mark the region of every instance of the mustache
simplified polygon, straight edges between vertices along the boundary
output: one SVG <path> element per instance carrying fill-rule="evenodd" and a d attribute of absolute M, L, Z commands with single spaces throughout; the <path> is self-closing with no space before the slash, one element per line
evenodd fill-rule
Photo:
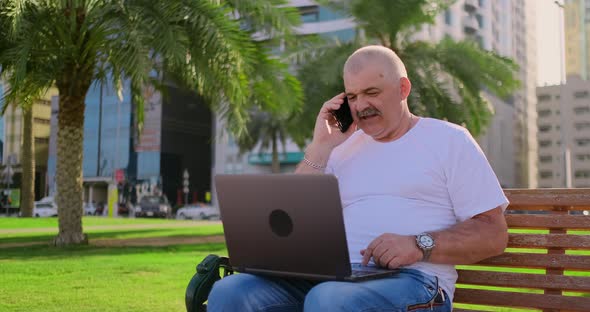
<path fill-rule="evenodd" d="M 356 114 L 358 118 L 360 118 L 366 116 L 372 115 L 374 114 L 381 115 L 381 112 L 376 109 L 371 107 L 372 108 L 368 108 L 362 111 L 358 111 Z"/>

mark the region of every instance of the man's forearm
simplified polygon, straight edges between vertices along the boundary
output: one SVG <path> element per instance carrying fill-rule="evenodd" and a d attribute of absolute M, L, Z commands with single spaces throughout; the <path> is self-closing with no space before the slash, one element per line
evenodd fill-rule
<path fill-rule="evenodd" d="M 456 264 L 471 264 L 492 256 L 500 254 L 504 251 L 508 239 L 507 226 L 501 208 L 498 208 L 476 216 L 470 219 L 460 223 L 449 229 L 432 233 L 435 239 L 436 245 L 432 252 L 429 262 L 435 263 Z"/>

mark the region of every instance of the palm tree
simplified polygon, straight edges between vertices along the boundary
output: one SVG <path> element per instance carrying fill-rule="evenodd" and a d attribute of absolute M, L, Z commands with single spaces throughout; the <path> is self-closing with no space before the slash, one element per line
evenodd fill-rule
<path fill-rule="evenodd" d="M 412 36 L 422 25 L 434 23 L 435 17 L 457 0 L 356 0 L 334 1 L 325 0 L 320 2 L 354 18 L 358 26 L 358 34 L 353 41 L 344 43 L 334 41 L 329 48 L 317 49 L 301 49 L 292 54 L 293 59 L 301 59 L 307 57 L 299 72 L 299 76 L 305 91 L 306 103 L 313 107 L 305 107 L 298 121 L 302 129 L 311 129 L 307 132 L 297 134 L 298 141 L 310 137 L 314 122 L 318 104 L 344 90 L 342 79 L 342 67 L 348 56 L 358 48 L 368 44 L 379 44 L 394 50 L 405 63 L 412 86 L 412 92 L 408 101 L 411 110 L 420 115 L 445 119 L 458 124 L 464 124 L 475 137 L 481 134 L 489 123 L 492 113 L 492 107 L 480 92 L 483 88 L 500 97 L 507 96 L 518 87 L 519 83 L 515 77 L 518 67 L 511 60 L 480 48 L 474 40 L 456 42 L 448 38 L 436 43 L 431 43 L 413 40 Z"/>
<path fill-rule="evenodd" d="M 236 142 L 240 150 L 241 155 L 258 147 L 258 153 L 261 154 L 270 148 L 272 157 L 271 167 L 272 173 L 280 173 L 279 146 L 280 142 L 284 155 L 287 137 L 289 133 L 287 118 L 285 115 L 281 116 L 276 114 L 256 110 L 251 112 L 251 117 L 247 125 L 247 134 L 237 138 Z"/>
<path fill-rule="evenodd" d="M 270 58 L 260 58 L 266 53 L 252 38 L 252 34 L 280 38 L 283 33 L 287 38 L 293 26 L 299 22 L 299 15 L 292 9 L 285 7 L 286 0 L 251 0 L 201 1 L 169 0 L 165 1 L 135 0 L 3 0 L 0 4 L 0 68 L 10 87 L 5 94 L 5 103 L 11 103 L 28 96 L 41 93 L 55 84 L 59 92 L 59 105 L 57 139 L 57 201 L 59 208 L 59 233 L 54 242 L 55 246 L 83 243 L 88 240 L 82 230 L 82 185 L 83 129 L 86 94 L 93 81 L 110 82 L 121 89 L 123 80 L 129 80 L 132 97 L 137 111 L 139 128 L 143 120 L 143 106 L 142 89 L 151 82 L 161 86 L 164 75 L 178 85 L 194 89 L 208 100 L 214 109 L 220 110 L 239 135 L 247 120 L 247 112 L 252 103 L 247 100 L 272 87 L 265 87 L 264 79 L 257 72 L 274 72 L 278 78 L 271 85 L 285 82 L 284 91 L 297 92 L 299 87 L 295 79 L 277 62 Z M 265 97 L 270 98 L 282 94 L 271 89 Z M 278 102 L 267 99 L 259 103 Z"/>
<path fill-rule="evenodd" d="M 21 177 L 21 212 L 23 217 L 33 217 L 34 196 L 35 197 L 34 191 L 35 179 L 35 149 L 34 142 L 33 119 L 33 108 L 30 102 L 29 105 L 23 105 L 23 113 L 22 117 L 23 123 L 23 137 L 21 149 L 22 179 Z"/>

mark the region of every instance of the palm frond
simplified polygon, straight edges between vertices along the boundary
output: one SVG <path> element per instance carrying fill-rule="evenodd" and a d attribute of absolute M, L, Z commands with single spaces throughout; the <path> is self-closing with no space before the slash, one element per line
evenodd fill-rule
<path fill-rule="evenodd" d="M 474 93 L 480 90 L 482 86 L 500 97 L 505 97 L 511 94 L 520 84 L 515 75 L 518 71 L 518 65 L 511 60 L 501 56 L 491 51 L 485 51 L 477 46 L 476 42 L 468 41 L 464 41 L 456 42 L 448 38 L 443 40 L 434 47 L 437 59 L 444 71 L 450 74 L 457 79 L 468 89 Z"/>
<path fill-rule="evenodd" d="M 253 33 L 257 32 L 262 36 L 273 38 L 281 38 L 292 39 L 294 28 L 302 23 L 298 11 L 295 7 L 288 6 L 289 1 L 285 0 L 253 0 L 249 1 L 235 0 L 226 0 L 226 5 L 236 12 L 241 23 L 242 27 Z"/>

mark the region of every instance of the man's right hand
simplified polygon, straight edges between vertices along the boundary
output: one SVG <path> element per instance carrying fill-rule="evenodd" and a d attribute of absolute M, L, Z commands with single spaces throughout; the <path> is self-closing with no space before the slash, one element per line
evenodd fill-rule
<path fill-rule="evenodd" d="M 316 119 L 312 144 L 316 146 L 320 146 L 324 149 L 331 150 L 342 143 L 354 133 L 356 129 L 356 122 L 353 123 L 345 133 L 342 133 L 337 126 L 336 120 L 331 111 L 338 110 L 343 103 L 345 94 L 341 93 L 324 103 Z"/>
<path fill-rule="evenodd" d="M 346 132 L 342 133 L 337 126 L 336 120 L 331 111 L 338 109 L 343 102 L 345 94 L 341 93 L 323 104 L 317 117 L 314 132 L 313 139 L 310 145 L 306 149 L 305 156 L 308 161 L 314 164 L 314 166 L 306 165 L 298 166 L 295 173 L 312 173 L 323 172 L 331 153 L 334 148 L 342 143 L 356 131 L 356 124 L 354 121 Z"/>

